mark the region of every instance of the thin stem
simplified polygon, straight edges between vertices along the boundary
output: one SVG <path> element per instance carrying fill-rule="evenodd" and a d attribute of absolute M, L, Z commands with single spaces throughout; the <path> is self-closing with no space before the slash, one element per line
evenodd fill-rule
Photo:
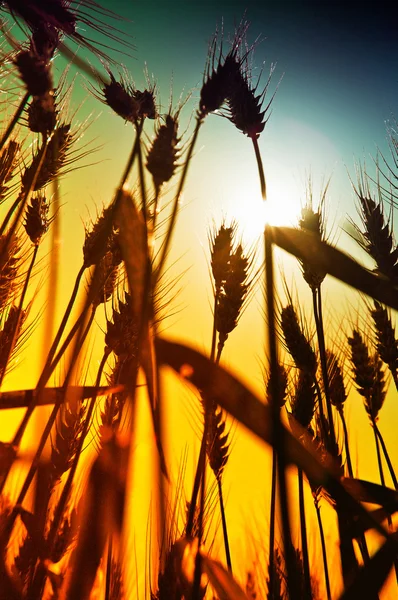
<path fill-rule="evenodd" d="M 291 534 L 289 518 L 289 509 L 287 485 L 285 468 L 286 464 L 284 437 L 284 430 L 280 420 L 280 413 L 278 400 L 279 396 L 277 342 L 275 323 L 274 288 L 273 251 L 270 228 L 267 224 L 264 233 L 266 309 L 268 331 L 268 347 L 270 366 L 271 407 L 272 413 L 272 442 L 277 454 L 277 467 L 279 491 L 279 500 L 281 513 L 284 548 L 287 571 L 287 584 L 290 600 L 299 600 L 297 572 L 293 547 L 291 540 Z"/>
<path fill-rule="evenodd" d="M 252 141 L 255 153 L 258 168 L 259 176 L 260 181 L 261 193 L 263 200 L 266 200 L 266 184 L 261 154 L 259 149 L 258 140 L 257 136 L 252 136 Z"/>
<path fill-rule="evenodd" d="M 269 536 L 269 546 L 268 569 L 268 597 L 272 598 L 274 586 L 274 558 L 275 536 L 275 523 L 276 501 L 277 466 L 277 454 L 274 446 L 272 449 L 272 477 L 271 490 L 270 513 Z"/>
<path fill-rule="evenodd" d="M 106 578 L 105 589 L 104 600 L 110 600 L 111 585 L 112 571 L 112 537 L 110 534 L 108 542 L 107 557 Z"/>
<path fill-rule="evenodd" d="M 96 392 L 94 392 L 89 405 L 83 426 L 74 455 L 71 467 L 60 497 L 56 507 L 48 535 L 46 540 L 49 556 L 51 556 L 53 551 L 56 538 L 67 504 L 80 457 L 83 449 L 83 445 L 91 423 L 93 413 L 97 400 Z M 39 598 L 46 578 L 46 571 L 42 563 L 37 571 L 32 584 L 31 595 L 32 598 Z M 100 385 L 100 381 L 109 352 L 105 352 L 99 366 L 95 386 L 96 391 Z M 67 381 L 63 388 L 63 392 L 62 396 L 65 397 L 67 390 Z"/>
<path fill-rule="evenodd" d="M 398 483 L 393 466 L 390 459 L 383 437 L 375 421 L 373 425 L 373 426 L 382 448 L 390 473 L 395 489 L 398 490 Z"/>
<path fill-rule="evenodd" d="M 346 454 L 347 466 L 349 477 L 353 478 L 354 477 L 351 459 L 349 446 L 348 435 L 348 430 L 343 410 L 342 408 L 339 412 L 343 427 L 344 435 L 344 440 L 345 450 Z"/>
<path fill-rule="evenodd" d="M 30 418 L 39 401 L 40 395 L 43 390 L 55 367 L 61 357 L 61 354 L 55 365 L 52 361 L 73 307 L 78 291 L 81 278 L 84 272 L 84 265 L 80 270 L 77 276 L 74 288 L 62 321 L 57 333 L 56 337 L 52 345 L 45 365 L 36 388 L 36 392 L 33 396 L 20 425 L 13 439 L 13 444 L 18 446 L 20 443 Z M 75 334 L 77 330 L 76 325 L 72 330 Z M 70 342 L 70 336 L 68 338 Z"/>
<path fill-rule="evenodd" d="M 35 188 L 36 182 L 44 162 L 47 150 L 47 138 L 45 138 L 38 155 L 39 158 L 36 170 L 27 188 L 23 188 L 22 192 L 12 206 L 10 210 L 15 210 L 19 204 L 18 211 L 7 233 L 7 241 L 3 248 L 3 253 L 7 252 L 9 244 L 17 229 L 21 218 L 26 206 L 30 199 L 31 195 Z M 0 234 L 2 235 L 12 214 L 9 210 L 6 218 L 1 227 Z"/>
<path fill-rule="evenodd" d="M 207 416 L 208 410 L 205 402 L 205 412 L 204 427 L 198 461 L 194 480 L 194 484 L 187 518 L 186 533 L 187 536 L 191 536 L 193 527 L 194 517 L 198 494 L 199 492 L 202 472 L 205 467 L 206 459 L 206 445 L 209 425 Z M 219 364 L 223 347 L 224 346 L 218 348 L 217 356 L 215 360 L 215 364 Z"/>
<path fill-rule="evenodd" d="M 145 227 L 147 230 L 147 208 L 148 210 L 147 203 L 147 196 L 146 191 L 144 169 L 143 164 L 141 144 L 138 144 L 137 152 L 138 158 L 138 166 L 140 185 L 141 196 L 142 206 L 142 210 Z M 137 136 L 139 130 L 137 128 Z"/>
<path fill-rule="evenodd" d="M 329 385 L 329 380 L 327 364 L 325 340 L 323 322 L 322 306 L 321 287 L 320 285 L 317 290 L 313 290 L 313 301 L 314 315 L 316 326 L 320 357 L 322 377 L 326 402 L 326 406 L 329 424 L 328 431 L 331 437 L 332 448 L 337 448 L 337 444 L 336 439 L 332 409 L 332 405 L 330 400 Z"/>
<path fill-rule="evenodd" d="M 213 362 L 215 358 L 215 351 L 216 345 L 217 331 L 216 326 L 217 328 L 217 313 L 218 299 L 219 293 L 217 290 L 215 293 L 214 302 L 213 323 L 212 338 L 211 347 L 210 360 Z"/>
<path fill-rule="evenodd" d="M 192 595 L 193 600 L 200 600 L 200 587 L 202 571 L 201 558 L 200 550 L 203 538 L 203 526 L 204 514 L 205 500 L 206 478 L 206 452 L 205 455 L 204 467 L 202 473 L 201 479 L 200 500 L 199 520 L 198 527 L 198 548 L 195 560 L 195 566 L 193 586 Z M 205 418 L 205 422 L 209 420 L 209 417 Z"/>
<path fill-rule="evenodd" d="M 36 452 L 30 468 L 17 500 L 17 505 L 22 503 L 33 479 L 43 450 L 46 442 L 49 436 L 59 410 L 64 398 L 64 394 L 60 394 L 55 403 L 42 435 Z M 93 309 L 87 325 L 79 340 L 80 349 L 89 332 L 90 328 L 95 316 L 95 309 Z M 68 385 L 75 365 L 73 361 L 71 361 L 65 380 L 63 387 L 66 389 Z"/>
<path fill-rule="evenodd" d="M 348 473 L 349 477 L 353 478 L 354 477 L 349 446 L 348 431 L 346 422 L 344 414 L 343 405 L 341 408 L 338 412 L 339 412 L 343 427 L 344 435 L 344 442 L 347 464 Z M 365 534 L 364 533 L 359 536 L 358 540 L 359 547 L 365 564 L 368 563 L 370 558 Z"/>
<path fill-rule="evenodd" d="M 379 442 L 375 427 L 375 423 L 376 422 L 372 421 L 372 427 L 375 441 L 378 465 L 381 484 L 384 488 L 385 486 L 385 481 L 382 463 L 382 461 Z"/>
<path fill-rule="evenodd" d="M 143 120 L 138 125 L 136 129 L 136 138 L 128 160 L 120 182 L 118 187 L 118 191 L 121 191 L 126 183 L 132 169 L 136 157 L 140 147 L 140 139 L 142 131 L 143 125 Z"/>
<path fill-rule="evenodd" d="M 206 461 L 206 444 L 208 428 L 208 420 L 205 414 L 204 427 L 198 461 L 194 481 L 193 489 L 187 517 L 186 532 L 186 537 L 191 537 L 192 535 L 194 520 L 196 504 L 202 478 L 202 474 L 204 470 Z"/>
<path fill-rule="evenodd" d="M 57 176 L 53 183 L 52 216 L 51 241 L 51 256 L 49 274 L 47 286 L 48 292 L 47 296 L 48 300 L 45 314 L 45 318 L 43 342 L 43 363 L 46 364 L 46 358 L 49 348 L 50 341 L 52 340 L 55 330 L 57 300 L 59 292 L 59 267 L 60 253 L 59 242 L 61 235 L 60 220 L 60 190 Z"/>
<path fill-rule="evenodd" d="M 23 112 L 28 101 L 30 96 L 30 92 L 26 92 L 16 110 L 12 119 L 2 137 L 0 143 L 0 151 L 2 150 L 18 121 Z"/>
<path fill-rule="evenodd" d="M 62 516 L 65 510 L 72 487 L 73 481 L 81 454 L 83 449 L 83 445 L 91 424 L 94 410 L 97 403 L 97 394 L 94 392 L 89 404 L 85 418 L 82 430 L 80 434 L 73 460 L 68 476 L 67 480 L 64 486 L 54 514 L 50 530 L 46 540 L 51 552 L 58 531 Z M 109 355 L 110 351 L 105 351 L 98 369 L 95 386 L 96 391 L 100 386 L 101 379 L 106 362 Z"/>
<path fill-rule="evenodd" d="M 0 236 L 3 235 L 13 214 L 21 201 L 23 201 L 23 193 L 20 193 L 15 200 L 9 209 L 5 217 L 2 222 L 0 229 Z"/>
<path fill-rule="evenodd" d="M 309 596 L 311 596 L 311 582 L 309 564 L 309 559 L 306 522 L 305 512 L 304 495 L 304 488 L 303 471 L 298 468 L 299 501 L 299 510 L 300 516 L 301 534 L 302 548 L 303 560 L 304 582 L 305 589 Z"/>
<path fill-rule="evenodd" d="M 374 419 L 372 419 L 372 429 L 373 429 L 376 448 L 377 458 L 380 477 L 381 485 L 385 488 L 385 480 L 382 463 L 382 459 L 380 449 L 379 438 L 377 434 L 376 427 L 376 423 Z M 398 583 L 398 558 L 394 558 L 394 563 L 396 579 Z M 392 525 L 392 520 L 390 515 L 388 515 L 388 524 L 391 531 Z"/>
<path fill-rule="evenodd" d="M 316 504 L 316 511 L 321 541 L 322 553 L 324 569 L 326 590 L 327 594 L 327 600 L 331 600 L 331 596 L 330 583 L 328 568 L 327 555 L 325 539 L 323 525 L 320 512 L 320 508 L 317 502 Z"/>
<path fill-rule="evenodd" d="M 7 371 L 6 367 L 7 365 L 16 342 L 16 337 L 18 333 L 19 329 L 21 314 L 29 283 L 34 264 L 37 256 L 38 250 L 38 245 L 35 245 L 31 260 L 28 269 L 25 279 L 24 285 L 19 302 L 18 307 L 18 319 L 15 325 L 13 334 L 13 338 L 8 350 L 7 354 L 4 358 L 4 363 L 5 367 L 2 371 L 0 375 L 0 389 L 2 384 L 4 377 Z M 5 482 L 4 480 L 1 485 L 1 490 Z"/>
<path fill-rule="evenodd" d="M 85 270 L 85 265 L 83 264 L 76 277 L 75 284 L 62 320 L 47 357 L 46 363 L 44 367 L 37 386 L 38 389 L 42 388 L 47 382 L 51 374 L 49 371 L 51 369 L 51 365 L 62 336 L 76 300 L 81 280 Z"/>
<path fill-rule="evenodd" d="M 181 194 L 183 190 L 188 171 L 189 165 L 198 136 L 200 128 L 203 122 L 203 117 L 197 116 L 196 124 L 192 139 L 188 151 L 180 179 L 177 191 L 174 198 L 171 216 L 170 215 L 169 226 L 161 250 L 161 254 L 157 268 L 154 274 L 154 287 L 160 276 L 164 267 L 175 226 L 180 198 Z"/>
<path fill-rule="evenodd" d="M 227 528 L 225 512 L 223 497 L 221 477 L 217 477 L 218 493 L 219 497 L 222 525 L 226 558 L 227 565 L 230 572 L 232 575 L 232 565 Z"/>

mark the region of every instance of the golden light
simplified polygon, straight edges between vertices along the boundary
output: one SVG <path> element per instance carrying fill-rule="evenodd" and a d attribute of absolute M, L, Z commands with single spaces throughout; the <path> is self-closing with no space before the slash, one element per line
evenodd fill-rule
<path fill-rule="evenodd" d="M 256 178 L 250 186 L 245 185 L 245 191 L 243 195 L 238 192 L 233 193 L 229 199 L 227 215 L 234 219 L 238 224 L 239 230 L 245 242 L 250 244 L 257 240 L 262 234 L 266 224 L 277 226 L 296 226 L 300 215 L 303 200 L 298 191 L 296 183 L 292 180 L 282 180 L 275 177 L 267 181 L 267 200 L 262 200 L 258 182 Z"/>

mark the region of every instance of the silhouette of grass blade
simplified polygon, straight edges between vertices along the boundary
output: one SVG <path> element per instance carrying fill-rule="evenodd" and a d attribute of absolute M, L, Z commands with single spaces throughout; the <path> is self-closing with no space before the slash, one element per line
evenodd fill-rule
<path fill-rule="evenodd" d="M 29 389 L 29 390 L 2 392 L 0 394 L 0 410 L 6 409 L 21 408 L 29 406 L 33 397 L 36 393 L 36 389 Z M 115 386 L 103 386 L 96 388 L 93 386 L 69 386 L 69 391 L 74 395 L 83 399 L 91 398 L 95 394 L 99 397 L 124 391 L 124 385 L 117 385 Z M 55 387 L 51 388 L 45 388 L 38 397 L 36 405 L 51 405 L 57 402 L 64 392 L 63 387 Z"/>
<path fill-rule="evenodd" d="M 398 311 L 398 289 L 384 278 L 371 273 L 347 255 L 322 241 L 315 235 L 308 232 L 285 227 L 270 227 L 273 242 L 286 251 L 309 264 L 313 269 L 323 269 L 329 274 L 359 291 L 364 293 Z"/>
<path fill-rule="evenodd" d="M 363 600 L 373 599 L 375 594 L 377 594 L 383 585 L 393 565 L 396 554 L 396 549 L 387 540 L 366 565 L 360 569 L 354 581 L 348 589 L 344 591 L 339 600 L 356 600 L 359 598 Z"/>

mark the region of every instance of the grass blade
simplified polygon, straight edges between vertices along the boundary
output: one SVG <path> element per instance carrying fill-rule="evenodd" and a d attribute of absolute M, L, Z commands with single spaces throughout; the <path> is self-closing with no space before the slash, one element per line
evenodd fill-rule
<path fill-rule="evenodd" d="M 359 291 L 398 311 L 398 289 L 386 279 L 370 272 L 347 255 L 326 243 L 310 232 L 284 227 L 272 227 L 270 229 L 274 243 L 286 251 L 309 264 L 314 269 L 322 270 Z"/>

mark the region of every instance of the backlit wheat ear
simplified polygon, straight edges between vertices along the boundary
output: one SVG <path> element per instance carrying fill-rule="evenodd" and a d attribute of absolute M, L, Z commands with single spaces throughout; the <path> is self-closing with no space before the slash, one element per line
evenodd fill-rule
<path fill-rule="evenodd" d="M 118 82 L 111 72 L 108 72 L 110 79 L 110 83 L 104 83 L 102 90 L 103 100 L 117 115 L 127 122 L 136 123 L 138 116 L 138 103 L 135 98 L 133 92 L 132 84 L 126 80 L 126 77 L 120 75 L 120 79 Z"/>
<path fill-rule="evenodd" d="M 22 590 L 26 593 L 28 590 L 29 581 L 33 575 L 33 571 L 37 560 L 37 544 L 27 532 L 19 546 L 18 553 L 15 557 L 15 568 L 21 583 L 22 583 Z"/>
<path fill-rule="evenodd" d="M 56 432 L 52 441 L 51 460 L 52 469 L 51 476 L 52 485 L 58 484 L 63 474 L 67 472 L 71 466 L 74 460 L 78 446 L 79 438 L 84 426 L 85 408 L 83 404 L 79 407 L 73 407 L 62 406 L 56 427 Z"/>
<path fill-rule="evenodd" d="M 367 346 L 358 330 L 354 330 L 352 336 L 348 338 L 348 342 L 351 348 L 351 358 L 353 370 L 353 376 L 358 392 L 363 396 L 364 400 L 365 408 L 372 422 L 376 422 L 378 418 L 378 414 L 384 403 L 386 392 L 384 374 L 382 368 L 382 362 L 377 354 L 370 355 Z"/>
<path fill-rule="evenodd" d="M 216 295 L 220 292 L 225 283 L 229 273 L 231 256 L 232 254 L 234 238 L 236 230 L 236 224 L 232 223 L 228 228 L 223 223 L 217 231 L 213 233 L 210 239 L 211 267 L 214 280 L 215 290 Z"/>
<path fill-rule="evenodd" d="M 310 232 L 317 236 L 320 240 L 324 240 L 324 226 L 322 210 L 322 203 L 317 212 L 313 209 L 312 196 L 312 192 L 310 189 L 306 205 L 302 210 L 299 225 L 300 229 Z M 318 289 L 326 276 L 326 272 L 321 271 L 317 271 L 310 267 L 307 263 L 301 262 L 303 277 L 312 290 Z M 322 200 L 325 196 L 325 192 L 322 197 Z M 309 185 L 311 186 L 311 181 Z"/>
<path fill-rule="evenodd" d="M 115 259 L 112 252 L 108 251 L 99 262 L 99 278 L 98 291 L 92 302 L 94 306 L 98 306 L 99 304 L 107 302 L 113 295 L 117 282 L 119 263 L 115 265 Z"/>
<path fill-rule="evenodd" d="M 60 31 L 55 27 L 49 23 L 43 20 L 40 25 L 35 26 L 32 32 L 31 41 L 31 47 L 35 54 L 42 58 L 44 60 L 49 61 L 53 58 L 60 41 Z"/>
<path fill-rule="evenodd" d="M 343 372 L 337 357 L 333 352 L 327 350 L 327 359 L 329 382 L 330 399 L 333 405 L 335 406 L 339 413 L 343 413 L 344 404 L 347 398 L 347 395 L 345 387 Z"/>
<path fill-rule="evenodd" d="M 76 537 L 77 529 L 77 513 L 76 509 L 72 509 L 69 514 L 64 517 L 57 534 L 51 553 L 51 561 L 54 563 L 58 563 L 66 554 L 68 552 Z"/>
<path fill-rule="evenodd" d="M 317 368 L 317 360 L 316 355 L 309 341 L 301 329 L 295 309 L 291 304 L 282 309 L 281 316 L 281 328 L 286 346 L 294 361 L 296 366 L 301 370 L 312 375 L 314 378 Z"/>
<path fill-rule="evenodd" d="M 87 268 L 97 263 L 103 255 L 104 251 L 104 247 L 108 244 L 108 239 L 109 219 L 112 214 L 112 207 L 108 207 L 103 209 L 102 213 L 98 217 L 95 223 L 90 227 L 85 227 L 85 240 L 83 246 L 83 251 L 84 267 Z"/>
<path fill-rule="evenodd" d="M 40 166 L 42 154 L 42 148 L 39 148 L 35 154 L 29 167 L 26 168 L 21 178 L 21 182 L 24 189 L 28 189 L 37 173 L 36 179 L 33 191 L 38 191 L 51 182 L 58 176 L 62 175 L 64 167 L 71 162 L 68 157 L 72 145 L 75 139 L 75 135 L 71 131 L 71 124 L 61 124 L 56 128 L 47 144 L 44 160 Z"/>
<path fill-rule="evenodd" d="M 2 151 L 0 155 L 0 203 L 2 203 L 7 196 L 8 186 L 14 175 L 15 170 L 18 164 L 20 155 L 20 144 L 14 140 L 11 140 L 8 144 Z"/>
<path fill-rule="evenodd" d="M 40 0 L 6 0 L 3 4 L 14 17 L 21 18 L 33 33 L 38 51 L 44 47 L 50 49 L 58 44 L 58 36 L 66 36 L 74 40 L 78 45 L 83 46 L 107 61 L 111 60 L 109 56 L 103 49 L 112 49 L 105 43 L 92 40 L 92 36 L 99 34 L 116 43 L 118 47 L 124 47 L 131 50 L 133 47 L 128 35 L 111 25 L 110 20 L 120 20 L 121 18 L 110 10 L 106 9 L 93 0 L 83 0 L 79 2 L 64 2 L 58 1 L 44 2 Z M 82 26 L 85 36 L 79 32 Z M 87 36 L 87 30 L 91 33 Z M 105 16 L 107 21 L 102 20 Z"/>
<path fill-rule="evenodd" d="M 277 376 L 278 378 L 278 392 L 279 394 L 278 403 L 281 409 L 285 404 L 287 399 L 288 381 L 288 376 L 287 372 L 285 368 L 282 364 L 278 364 Z M 267 381 L 266 388 L 266 394 L 268 403 L 271 404 L 272 402 L 272 393 L 271 378 L 269 377 Z"/>
<path fill-rule="evenodd" d="M 374 301 L 374 308 L 370 310 L 373 319 L 377 343 L 377 350 L 381 359 L 388 367 L 393 377 L 396 386 L 398 386 L 398 342 L 395 336 L 395 329 L 392 323 L 390 311 L 386 308 L 376 301 Z"/>
<path fill-rule="evenodd" d="M 354 476 L 350 452 L 348 431 L 344 411 L 344 405 L 348 396 L 347 395 L 344 379 L 343 371 L 338 358 L 333 352 L 327 350 L 326 355 L 328 373 L 329 387 L 329 394 L 331 403 L 338 411 L 343 426 L 344 434 L 344 442 L 347 464 L 348 474 L 351 478 Z"/>
<path fill-rule="evenodd" d="M 398 283 L 398 250 L 390 226 L 390 219 L 385 218 L 381 196 L 376 200 L 372 197 L 368 182 L 366 178 L 366 173 L 359 173 L 360 180 L 355 191 L 359 201 L 360 214 L 363 226 L 363 233 L 357 229 L 362 237 L 357 241 L 373 259 L 377 266 L 376 270 L 390 279 L 394 284 Z"/>
<path fill-rule="evenodd" d="M 313 376 L 309 373 L 304 371 L 299 371 L 295 386 L 294 394 L 291 400 L 291 412 L 295 419 L 305 428 L 309 428 L 311 422 L 314 415 L 316 400 L 316 393 Z"/>
<path fill-rule="evenodd" d="M 18 270 L 21 262 L 20 249 L 20 243 L 18 238 L 15 234 L 9 242 L 8 235 L 0 236 L 0 314 L 9 303 L 13 297 L 19 286 L 18 275 Z"/>
<path fill-rule="evenodd" d="M 47 136 L 56 128 L 58 113 L 56 106 L 56 100 L 54 91 L 52 90 L 47 92 L 43 95 L 34 97 L 27 108 L 27 120 L 28 126 L 31 132 L 43 134 L 43 136 Z"/>
<path fill-rule="evenodd" d="M 27 317 L 27 311 L 12 305 L 9 310 L 7 317 L 3 320 L 2 327 L 0 331 L 0 381 L 2 380 L 5 374 L 10 367 L 13 355 L 17 349 L 24 323 Z"/>
<path fill-rule="evenodd" d="M 126 72 L 117 81 L 114 75 L 109 70 L 110 82 L 102 82 L 101 94 L 94 94 L 106 104 L 119 116 L 124 120 L 135 125 L 140 121 L 146 118 L 155 119 L 157 115 L 156 102 L 156 85 L 149 83 L 148 88 L 143 91 L 137 90 Z"/>
<path fill-rule="evenodd" d="M 247 28 L 247 23 L 242 23 L 236 32 L 232 43 L 232 47 L 225 57 L 223 55 L 223 42 L 218 43 L 218 31 L 214 36 L 210 44 L 206 64 L 202 87 L 201 88 L 198 115 L 200 119 L 204 119 L 208 114 L 219 110 L 223 106 L 231 92 L 231 84 L 238 75 L 239 71 L 240 63 L 238 54 Z"/>
<path fill-rule="evenodd" d="M 32 198 L 30 203 L 27 207 L 25 217 L 24 226 L 27 234 L 33 245 L 37 246 L 40 242 L 43 236 L 47 232 L 49 225 L 49 211 L 50 207 L 48 201 L 44 195 L 39 194 L 39 195 Z"/>
<path fill-rule="evenodd" d="M 174 174 L 177 167 L 177 161 L 179 157 L 178 145 L 181 139 L 178 137 L 179 109 L 173 115 L 170 111 L 166 116 L 163 122 L 157 129 L 155 138 L 148 152 L 146 167 L 151 174 L 154 182 L 156 196 L 158 196 L 162 185 L 170 180 Z"/>
<path fill-rule="evenodd" d="M 127 392 L 120 392 L 106 397 L 103 409 L 101 412 L 101 425 L 105 427 L 110 427 L 115 430 L 119 428 L 122 418 L 124 405 L 127 399 Z M 118 357 L 111 372 L 107 377 L 108 383 L 111 386 L 119 383 L 123 383 L 128 381 L 129 374 L 133 373 L 133 368 L 132 359 Z"/>
<path fill-rule="evenodd" d="M 241 244 L 237 248 L 230 256 L 230 265 L 222 292 L 219 297 L 216 315 L 216 328 L 219 334 L 218 353 L 220 354 L 229 334 L 236 328 L 250 285 L 249 278 L 250 259 L 245 256 Z"/>
<path fill-rule="evenodd" d="M 44 58 L 38 55 L 33 49 L 20 51 L 14 59 L 14 63 L 25 86 L 28 94 L 34 97 L 42 97 L 53 90 L 53 83 L 50 63 Z"/>
<path fill-rule="evenodd" d="M 222 411 L 215 406 L 214 405 L 209 416 L 209 421 L 207 445 L 207 452 L 210 466 L 217 480 L 221 478 L 224 468 L 227 463 L 229 454 L 228 433 L 225 432 L 226 421 Z"/>
<path fill-rule="evenodd" d="M 124 302 L 119 300 L 117 308 L 113 308 L 112 316 L 111 320 L 107 320 L 107 330 L 105 336 L 105 343 L 107 348 L 114 353 L 120 359 L 124 360 L 128 358 L 136 357 L 138 350 L 138 324 L 133 315 L 133 308 L 130 294 L 126 292 Z"/>

